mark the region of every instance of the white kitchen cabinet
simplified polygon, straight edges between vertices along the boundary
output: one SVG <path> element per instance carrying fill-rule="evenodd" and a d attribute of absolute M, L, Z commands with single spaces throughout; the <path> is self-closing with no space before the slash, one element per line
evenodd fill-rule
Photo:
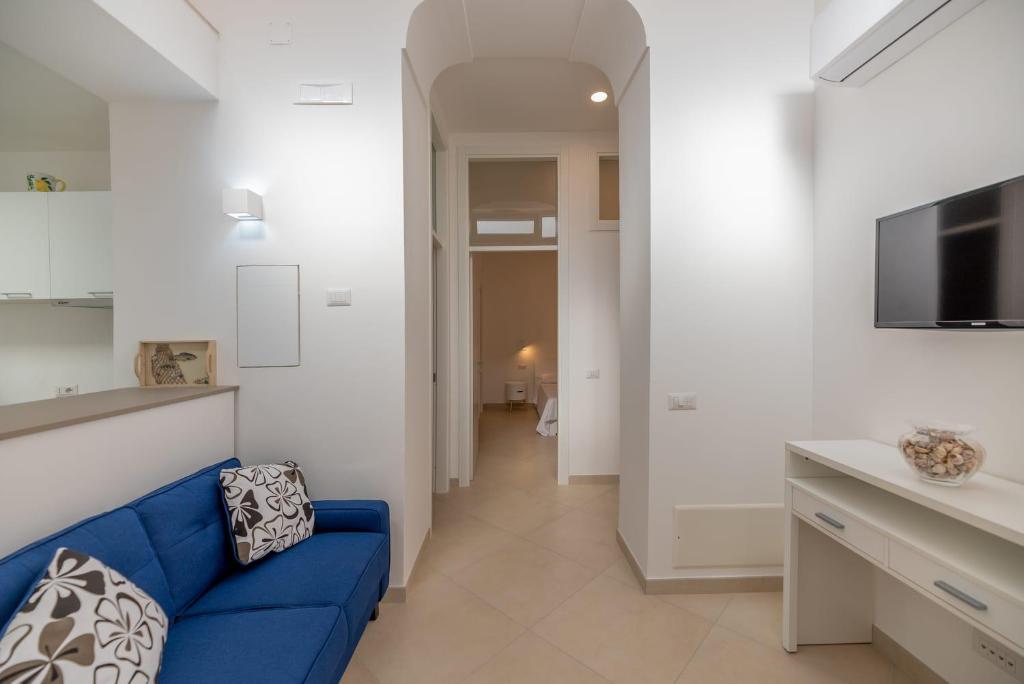
<path fill-rule="evenodd" d="M 49 203 L 50 295 L 52 299 L 100 299 L 113 297 L 112 252 L 112 207 L 110 191 L 48 193 Z"/>
<path fill-rule="evenodd" d="M 47 197 L 45 193 L 20 192 L 16 193 L 0 193 L 0 301 L 10 299 L 48 299 L 50 294 Z"/>

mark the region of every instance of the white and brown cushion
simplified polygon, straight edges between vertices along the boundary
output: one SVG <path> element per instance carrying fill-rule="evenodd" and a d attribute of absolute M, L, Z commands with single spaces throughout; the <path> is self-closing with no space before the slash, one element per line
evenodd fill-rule
<path fill-rule="evenodd" d="M 130 581 L 95 558 L 67 548 L 58 548 L 47 569 L 17 614 L 12 618 L 0 640 L 0 682 L 29 683 L 149 684 L 156 681 L 168 629 L 167 616 L 157 602 Z"/>
<path fill-rule="evenodd" d="M 279 552 L 311 537 L 314 525 L 314 513 L 302 472 L 298 465 L 291 461 L 283 463 L 223 469 L 220 474 L 220 482 L 228 515 L 235 558 L 243 565 L 247 565 L 273 552 Z"/>

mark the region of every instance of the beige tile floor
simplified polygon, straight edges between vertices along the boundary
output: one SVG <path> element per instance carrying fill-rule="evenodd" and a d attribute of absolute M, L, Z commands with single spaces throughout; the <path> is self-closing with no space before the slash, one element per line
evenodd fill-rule
<path fill-rule="evenodd" d="M 556 440 L 535 434 L 536 414 L 525 410 L 508 413 L 490 409 L 483 414 L 476 477 L 472 486 L 434 497 L 433 533 L 422 552 L 404 604 L 383 603 L 379 620 L 369 625 L 341 684 L 608 684 L 747 684 L 893 684 L 904 681 L 881 655 L 870 646 L 805 647 L 793 656 L 780 647 L 781 601 L 780 594 L 644 595 L 616 544 L 618 488 L 611 485 L 577 485 L 561 487 L 556 484 Z"/>

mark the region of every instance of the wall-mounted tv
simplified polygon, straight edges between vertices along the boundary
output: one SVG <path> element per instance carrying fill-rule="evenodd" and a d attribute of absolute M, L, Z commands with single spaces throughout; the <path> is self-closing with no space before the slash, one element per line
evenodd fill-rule
<path fill-rule="evenodd" d="M 876 241 L 875 328 L 977 329 L 1024 328 L 1024 180 L 1023 176 L 876 220 Z"/>

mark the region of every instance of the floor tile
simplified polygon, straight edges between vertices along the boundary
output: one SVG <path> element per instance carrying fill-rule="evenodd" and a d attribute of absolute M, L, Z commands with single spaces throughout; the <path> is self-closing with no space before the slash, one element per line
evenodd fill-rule
<path fill-rule="evenodd" d="M 568 513 L 571 509 L 554 503 L 534 498 L 523 492 L 515 491 L 505 491 L 472 506 L 467 510 L 474 516 L 509 532 L 521 535 L 525 534 Z"/>
<path fill-rule="evenodd" d="M 580 509 L 599 516 L 609 521 L 617 527 L 618 523 L 618 510 L 619 492 L 618 487 L 613 487 L 610 491 L 599 496 L 581 505 Z"/>
<path fill-rule="evenodd" d="M 782 595 L 779 591 L 769 593 L 736 593 L 719 618 L 718 623 L 721 625 L 770 647 L 781 647 L 782 615 Z"/>
<path fill-rule="evenodd" d="M 451 574 L 468 566 L 494 551 L 515 541 L 518 537 L 469 515 L 462 515 L 434 528 L 430 537 L 422 550 L 419 563 L 446 574 Z"/>
<path fill-rule="evenodd" d="M 409 593 L 405 604 L 383 604 L 380 618 L 368 626 L 356 654 L 359 662 L 381 684 L 449 684 L 463 680 L 518 637 L 524 631 L 520 625 L 442 575 L 432 574 Z"/>
<path fill-rule="evenodd" d="M 617 541 L 615 525 L 606 520 L 581 510 L 575 510 L 539 528 L 527 535 L 529 540 L 594 569 L 603 572 L 622 555 Z"/>
<path fill-rule="evenodd" d="M 821 652 L 814 654 L 806 647 L 796 654 L 788 654 L 780 646 L 770 647 L 748 638 L 721 626 L 716 626 L 706 638 L 679 678 L 676 684 L 891 684 L 892 668 L 869 646 L 826 647 L 834 650 L 830 653 Z"/>
<path fill-rule="evenodd" d="M 531 626 L 592 580 L 597 572 L 546 549 L 525 541 L 519 541 L 503 547 L 452 576 L 456 582 L 522 625 Z"/>
<path fill-rule="evenodd" d="M 620 550 L 620 556 L 603 574 L 603 575 L 624 583 L 639 590 L 641 585 L 637 576 L 632 567 Z"/>
<path fill-rule="evenodd" d="M 607 680 L 540 638 L 527 632 L 466 680 L 466 684 L 607 684 Z"/>
<path fill-rule="evenodd" d="M 732 594 L 668 594 L 657 596 L 661 599 L 686 610 L 712 622 L 716 622 L 725 610 L 731 599 Z"/>
<path fill-rule="evenodd" d="M 610 493 L 613 489 L 612 485 L 587 484 L 559 485 L 556 479 L 548 477 L 525 489 L 526 492 L 538 498 L 542 498 L 569 507 L 580 507 L 603 495 Z"/>
<path fill-rule="evenodd" d="M 668 684 L 673 682 L 711 628 L 711 623 L 618 581 L 601 575 L 534 627 L 533 631 L 611 681 L 624 684 Z"/>

